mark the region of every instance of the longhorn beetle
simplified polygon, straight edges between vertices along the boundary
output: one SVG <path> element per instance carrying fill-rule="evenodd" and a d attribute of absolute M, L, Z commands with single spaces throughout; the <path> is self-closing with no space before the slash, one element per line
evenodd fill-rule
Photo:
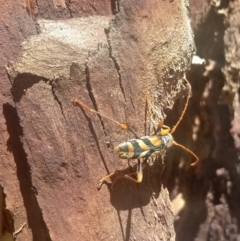
<path fill-rule="evenodd" d="M 148 162 L 148 158 L 153 157 L 164 155 L 167 149 L 173 145 L 180 147 L 191 154 L 196 160 L 190 165 L 193 166 L 198 163 L 199 159 L 193 152 L 184 146 L 178 143 L 174 140 L 172 135 L 178 126 L 182 119 L 186 111 L 188 104 L 191 92 L 191 86 L 187 79 L 183 78 L 188 86 L 188 93 L 185 105 L 180 117 L 175 125 L 171 130 L 169 127 L 163 124 L 163 119 L 158 123 L 157 128 L 154 134 L 150 136 L 145 136 L 138 138 L 125 141 L 121 143 L 114 148 L 114 151 L 117 152 L 119 157 L 123 159 L 138 159 L 137 167 L 136 172 L 127 174 L 125 174 L 118 170 L 104 177 L 99 181 L 98 188 L 100 188 L 104 181 L 113 176 L 116 175 L 116 179 L 112 182 L 112 187 L 118 178 L 124 178 L 128 179 L 137 183 L 141 183 L 143 178 L 143 170 L 146 166 Z M 120 126 L 121 129 L 131 131 L 136 135 L 132 129 L 126 124 L 121 123 L 91 108 L 78 99 L 71 100 L 74 105 L 87 110 L 95 114 L 99 115 L 103 117 L 111 120 Z M 151 104 L 148 100 L 148 105 L 152 106 Z M 135 178 L 131 176 L 137 176 Z"/>

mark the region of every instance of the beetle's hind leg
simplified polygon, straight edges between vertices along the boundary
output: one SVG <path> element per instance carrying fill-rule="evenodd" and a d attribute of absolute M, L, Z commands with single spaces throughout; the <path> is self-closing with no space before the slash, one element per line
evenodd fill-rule
<path fill-rule="evenodd" d="M 133 133 L 136 138 L 138 138 L 138 137 L 134 130 L 129 126 L 127 124 L 121 123 L 112 118 L 111 118 L 104 114 L 91 108 L 87 105 L 82 102 L 82 101 L 77 98 L 76 98 L 72 100 L 73 105 L 76 106 L 77 106 L 88 111 L 92 113 L 103 117 L 114 122 L 123 130 L 127 130 Z"/>
<path fill-rule="evenodd" d="M 123 178 L 127 179 L 136 183 L 141 183 L 143 178 L 143 169 L 146 167 L 147 161 L 148 158 L 146 158 L 141 162 L 139 158 L 138 161 L 137 168 L 136 172 L 132 173 L 130 173 L 126 174 L 121 171 L 117 170 L 114 172 L 102 178 L 99 182 L 97 188 L 100 189 L 103 183 L 104 182 L 108 179 L 115 175 L 116 177 L 112 183 L 111 186 L 112 189 L 114 185 L 118 179 Z M 135 178 L 131 176 L 135 176 L 137 178 Z"/>

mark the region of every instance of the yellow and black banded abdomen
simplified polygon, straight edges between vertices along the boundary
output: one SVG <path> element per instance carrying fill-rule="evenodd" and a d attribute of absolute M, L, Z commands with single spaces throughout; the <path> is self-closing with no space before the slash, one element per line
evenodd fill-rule
<path fill-rule="evenodd" d="M 160 135 L 146 136 L 142 137 L 139 139 L 133 139 L 126 142 L 123 142 L 114 148 L 115 151 L 118 152 L 119 157 L 123 159 L 134 159 L 150 157 L 156 156 L 164 154 L 167 149 L 172 145 L 172 142 L 173 138 L 171 134 L 166 134 L 168 135 Z"/>

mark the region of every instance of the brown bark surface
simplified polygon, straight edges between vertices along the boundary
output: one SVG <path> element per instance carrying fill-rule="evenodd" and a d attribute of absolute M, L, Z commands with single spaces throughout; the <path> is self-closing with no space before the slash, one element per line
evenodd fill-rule
<path fill-rule="evenodd" d="M 1 53 L 1 99 L 3 115 L 1 121 L 1 185 L 3 189 L 2 196 L 5 230 L 12 233 L 23 227 L 15 236 L 18 240 L 174 240 L 173 212 L 167 189 L 162 185 L 161 176 L 163 169 L 160 158 L 144 171 L 144 181 L 138 185 L 128 180 L 119 180 L 112 190 L 110 185 L 104 184 L 99 192 L 96 186 L 100 178 L 117 169 L 124 169 L 130 171 L 126 160 L 119 159 L 113 152 L 113 146 L 133 137 L 130 133 L 119 130 L 115 122 L 74 107 L 70 101 L 76 96 L 93 108 L 122 123 L 127 123 L 140 136 L 154 133 L 149 116 L 146 117 L 146 97 L 150 100 L 155 109 L 160 110 L 155 122 L 166 116 L 167 110 L 171 109 L 176 99 L 184 95 L 186 88 L 182 81 L 183 75 L 189 67 L 194 48 L 187 3 L 183 1 L 159 1 L 155 0 L 131 1 L 108 1 L 81 1 L 77 4 L 69 1 L 27 1 L 23 3 L 12 1 L 2 2 L 1 19 L 2 44 Z M 176 114 L 175 122 L 182 111 L 181 107 Z M 136 162 L 132 161 L 133 169 Z"/>
<path fill-rule="evenodd" d="M 240 240 L 240 204 L 239 139 L 239 99 L 239 69 L 239 52 L 240 1 L 200 1 L 190 0 L 190 7 L 197 51 L 197 55 L 206 60 L 206 65 L 193 65 L 187 77 L 192 84 L 193 95 L 186 116 L 175 134 L 175 139 L 188 146 L 188 140 L 194 139 L 192 150 L 196 151 L 201 161 L 197 167 L 190 170 L 185 166 L 181 166 L 177 160 L 182 154 L 177 150 L 166 156 L 166 162 L 175 164 L 168 166 L 163 178 L 170 192 L 170 196 L 174 203 L 178 203 L 178 210 L 175 221 L 176 240 L 182 241 L 191 240 L 209 240 L 214 241 L 225 240 L 229 241 Z M 175 112 L 179 107 L 179 102 L 174 108 Z M 169 122 L 171 122 L 171 114 L 168 114 Z"/>

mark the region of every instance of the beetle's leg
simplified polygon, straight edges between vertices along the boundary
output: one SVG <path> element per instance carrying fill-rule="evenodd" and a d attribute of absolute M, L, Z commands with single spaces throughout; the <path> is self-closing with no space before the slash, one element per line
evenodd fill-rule
<path fill-rule="evenodd" d="M 104 182 L 109 178 L 110 178 L 115 175 L 119 175 L 119 172 L 121 171 L 116 171 L 118 170 L 115 171 L 108 175 L 102 178 L 99 182 L 97 186 L 98 189 L 100 189 L 103 183 Z"/>
<path fill-rule="evenodd" d="M 163 125 L 163 120 L 161 120 L 158 125 L 158 127 L 155 133 L 155 134 L 159 133 L 161 133 L 159 134 L 163 136 L 168 134 L 168 132 L 169 134 L 171 130 L 169 129 L 171 128 L 165 125 Z"/>
<path fill-rule="evenodd" d="M 162 117 L 159 113 L 159 111 L 157 111 L 154 105 L 153 106 L 150 100 L 149 96 L 148 94 L 146 99 L 147 103 L 147 109 L 149 113 L 151 121 L 156 125 L 157 124 L 155 120 L 154 119 L 153 115 L 157 116 L 158 119 L 162 119 Z"/>
<path fill-rule="evenodd" d="M 136 172 L 127 174 L 125 174 L 120 171 L 116 171 L 104 177 L 100 180 L 98 185 L 98 189 L 101 188 L 102 185 L 104 181 L 105 181 L 109 178 L 115 175 L 116 175 L 116 177 L 112 183 L 111 187 L 112 189 L 114 185 L 118 179 L 123 178 L 130 180 L 136 183 L 140 183 L 142 182 L 143 174 L 143 169 L 146 167 L 147 161 L 148 158 L 145 158 L 142 163 L 138 158 L 138 161 L 137 168 Z M 136 176 L 136 178 L 131 177 L 133 176 Z"/>
<path fill-rule="evenodd" d="M 181 121 L 182 120 L 187 108 L 189 101 L 191 93 L 191 86 L 188 80 L 184 76 L 183 78 L 187 84 L 188 88 L 188 93 L 185 105 L 180 117 L 179 118 L 177 122 L 173 127 L 171 130 L 170 127 L 163 125 L 163 120 L 159 120 L 161 121 L 158 123 L 157 131 L 156 129 L 155 134 L 160 133 L 161 135 L 165 135 L 169 133 L 171 134 L 175 132 L 176 128 L 177 128 Z M 151 103 L 148 96 L 147 97 L 147 101 L 148 105 L 151 110 L 159 119 L 161 118 L 158 112 L 154 106 Z M 152 115 L 150 112 L 150 117 L 153 123 L 155 123 L 153 119 Z M 165 129 L 162 129 L 163 128 Z"/>
<path fill-rule="evenodd" d="M 83 103 L 83 102 L 76 98 L 77 99 L 73 99 L 72 102 L 74 106 L 77 106 L 86 110 L 97 115 L 101 116 L 114 122 L 123 130 L 127 130 L 131 132 L 135 135 L 136 138 L 138 138 L 137 135 L 127 124 L 121 123 L 111 118 L 106 115 L 91 108 L 87 105 Z"/>
<path fill-rule="evenodd" d="M 154 134 L 154 135 L 158 133 L 163 136 L 169 134 L 171 130 L 169 129 L 171 128 L 165 125 L 164 126 L 164 122 L 162 118 L 156 109 L 151 103 L 148 96 L 147 97 L 147 101 L 149 109 L 151 109 L 151 110 L 160 120 L 158 124 L 157 123 L 157 128 Z M 152 122 L 156 124 L 156 123 L 153 118 L 151 112 L 150 114 L 150 118 Z"/>

